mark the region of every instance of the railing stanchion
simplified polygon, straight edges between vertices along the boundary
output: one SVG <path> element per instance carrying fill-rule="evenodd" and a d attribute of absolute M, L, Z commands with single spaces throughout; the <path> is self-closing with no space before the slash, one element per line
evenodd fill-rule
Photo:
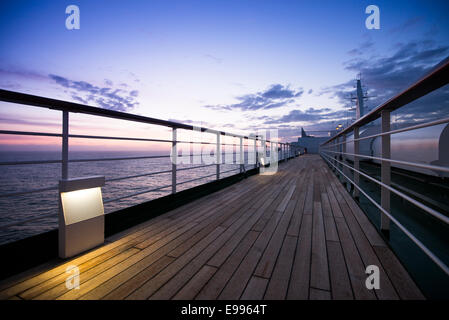
<path fill-rule="evenodd" d="M 171 171 L 172 177 L 172 194 L 176 194 L 177 176 L 177 161 L 178 157 L 177 148 L 177 130 L 176 128 L 172 128 L 172 159 L 171 157 L 172 165 L 172 173 Z"/>
<path fill-rule="evenodd" d="M 267 163 L 266 159 L 267 159 L 266 155 L 267 153 L 266 142 L 267 144 L 266 140 L 262 140 L 263 146 L 263 164 L 266 165 Z"/>
<path fill-rule="evenodd" d="M 355 153 L 354 160 L 354 168 L 355 170 L 353 174 L 354 174 L 354 181 L 355 185 L 359 186 L 359 175 L 358 171 L 360 170 L 360 166 L 358 154 L 359 154 L 360 150 L 359 140 L 356 139 L 359 139 L 359 127 L 354 127 L 354 155 Z M 354 187 L 353 196 L 358 199 L 360 192 L 359 194 L 359 189 L 356 187 Z"/>
<path fill-rule="evenodd" d="M 219 131 L 217 134 L 216 151 L 217 155 L 216 156 L 217 165 L 216 163 L 216 180 L 219 180 L 220 178 L 220 171 L 221 153 L 221 144 L 220 142 L 221 134 Z"/>
<path fill-rule="evenodd" d="M 255 136 L 254 143 L 254 148 L 255 164 L 255 168 L 257 168 L 258 160 L 257 145 L 257 136 Z"/>
<path fill-rule="evenodd" d="M 69 139 L 69 112 L 64 110 L 62 113 L 63 118 L 62 125 L 62 169 L 61 178 L 64 180 L 68 179 L 68 161 Z"/>
<path fill-rule="evenodd" d="M 382 159 L 391 159 L 391 145 L 390 134 L 385 134 L 387 135 L 382 135 L 381 139 Z M 391 165 L 389 161 L 381 161 L 381 182 L 389 186 L 391 182 Z M 386 187 L 381 187 L 381 207 L 390 213 L 390 192 Z M 382 133 L 390 131 L 390 112 L 386 110 L 381 112 L 381 127 Z M 381 213 L 381 230 L 388 233 L 390 226 L 390 220 L 385 214 Z"/>
<path fill-rule="evenodd" d="M 340 143 L 339 145 L 340 140 L 338 136 L 337 139 L 335 141 L 335 151 L 337 152 L 335 156 L 336 158 L 335 160 L 339 160 L 340 155 L 341 157 Z M 339 179 L 340 179 L 340 175 L 337 170 L 336 173 L 336 174 Z M 334 162 L 335 166 L 337 169 L 337 164 L 339 164 L 335 161 Z"/>
<path fill-rule="evenodd" d="M 240 172 L 241 174 L 244 170 L 244 156 L 243 143 L 243 139 L 244 138 L 240 137 Z"/>
<path fill-rule="evenodd" d="M 343 134 L 341 138 L 342 139 L 341 150 L 342 150 L 341 157 L 341 161 L 344 163 L 346 163 L 346 134 Z M 349 182 L 345 179 L 344 178 L 343 183 L 344 185 L 347 190 L 347 188 Z M 344 173 L 349 174 L 346 167 L 343 167 L 342 169 Z"/>

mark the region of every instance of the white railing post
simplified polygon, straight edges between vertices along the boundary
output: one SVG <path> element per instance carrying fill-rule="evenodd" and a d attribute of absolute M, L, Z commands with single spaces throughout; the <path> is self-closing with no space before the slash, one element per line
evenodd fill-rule
<path fill-rule="evenodd" d="M 334 140 L 335 142 L 335 152 L 334 164 L 336 169 L 338 167 L 338 162 L 336 161 L 339 161 L 340 151 L 339 147 L 340 147 L 339 143 L 339 139 L 338 137 Z M 340 177 L 340 175 L 338 171 L 336 170 L 336 174 L 339 179 Z"/>
<path fill-rule="evenodd" d="M 382 159 L 391 159 L 391 145 L 390 134 L 386 134 L 381 136 Z M 384 184 L 389 186 L 391 182 L 391 165 L 389 161 L 381 161 L 381 182 Z M 388 212 L 390 212 L 390 192 L 386 187 L 381 187 L 381 207 Z M 390 130 L 390 112 L 386 110 L 381 112 L 381 127 L 382 133 L 389 132 Z M 388 232 L 389 230 L 390 220 L 385 214 L 381 213 L 381 230 Z"/>
<path fill-rule="evenodd" d="M 176 194 L 177 178 L 177 161 L 178 157 L 177 148 L 177 130 L 176 128 L 172 128 L 172 155 L 171 159 L 172 163 L 172 173 L 171 171 L 172 177 L 172 194 Z"/>
<path fill-rule="evenodd" d="M 221 153 L 221 144 L 220 142 L 221 134 L 219 131 L 217 134 L 216 151 L 217 155 L 216 156 L 217 165 L 216 163 L 216 180 L 219 180 L 220 178 L 220 171 Z"/>
<path fill-rule="evenodd" d="M 266 140 L 262 140 L 263 144 L 263 162 L 265 166 L 267 163 L 267 158 L 266 154 L 267 156 Z"/>
<path fill-rule="evenodd" d="M 354 160 L 354 181 L 355 185 L 359 186 L 359 181 L 360 181 L 358 172 L 360 168 L 359 159 L 358 155 L 360 151 L 360 146 L 358 138 L 359 140 L 359 127 L 354 127 L 354 155 L 355 153 Z M 355 187 L 354 188 L 353 195 L 356 198 L 360 197 L 359 196 L 359 189 Z"/>
<path fill-rule="evenodd" d="M 254 147 L 255 163 L 255 168 L 257 168 L 258 160 L 257 145 L 257 136 L 255 136 L 254 141 Z"/>
<path fill-rule="evenodd" d="M 243 139 L 244 138 L 240 137 L 240 172 L 241 174 L 244 170 L 244 156 L 243 143 Z"/>
<path fill-rule="evenodd" d="M 68 179 L 68 161 L 69 139 L 69 112 L 67 111 L 63 111 L 62 114 L 63 117 L 62 120 L 62 166 L 61 179 L 65 180 Z"/>
<path fill-rule="evenodd" d="M 341 137 L 341 159 L 342 163 L 346 164 L 346 136 L 344 133 Z M 347 167 L 343 166 L 342 169 L 343 172 L 348 176 L 349 176 L 349 173 Z M 348 183 L 351 183 L 345 179 L 344 180 L 343 185 L 344 183 L 345 188 L 347 188 Z"/>

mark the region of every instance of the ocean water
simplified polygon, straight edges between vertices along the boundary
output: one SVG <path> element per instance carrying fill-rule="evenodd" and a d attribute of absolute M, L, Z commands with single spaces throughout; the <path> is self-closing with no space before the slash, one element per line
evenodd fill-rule
<path fill-rule="evenodd" d="M 61 174 L 61 163 L 47 164 L 0 165 L 0 244 L 6 243 L 57 228 L 58 218 L 58 189 L 36 193 L 5 197 L 4 194 L 44 188 L 57 187 Z M 171 172 L 167 173 L 109 182 L 107 180 L 122 177 L 162 171 L 171 170 L 170 157 L 159 158 L 111 161 L 77 162 L 69 163 L 69 177 L 83 177 L 93 175 L 105 175 L 106 185 L 102 188 L 104 205 L 106 214 L 134 205 L 167 195 L 171 192 Z M 208 167 L 177 171 L 177 183 L 210 175 L 210 177 L 176 186 L 178 191 L 189 188 L 215 180 L 216 165 Z M 15 152 L 0 152 L 0 162 L 55 160 L 61 160 L 61 152 L 41 152 L 33 151 Z M 96 159 L 161 155 L 156 153 L 128 152 L 71 152 L 68 159 Z M 219 177 L 225 177 L 239 173 L 239 164 L 223 164 L 219 167 L 221 172 L 232 170 L 234 171 L 223 173 Z M 113 202 L 107 201 L 142 191 L 157 188 L 162 186 L 170 186 L 162 190 L 147 193 Z M 178 169 L 204 165 L 204 162 L 194 164 L 179 164 Z M 30 219 L 34 219 L 24 224 L 8 226 L 13 223 Z M 247 169 L 255 166 L 246 164 Z M 245 163 L 249 157 L 245 154 Z"/>

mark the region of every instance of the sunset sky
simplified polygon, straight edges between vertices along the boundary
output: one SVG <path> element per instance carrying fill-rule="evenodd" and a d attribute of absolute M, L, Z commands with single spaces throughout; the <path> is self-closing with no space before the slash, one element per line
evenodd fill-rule
<path fill-rule="evenodd" d="M 411 84 L 449 54 L 449 1 L 265 1 L 216 1 L 93 1 L 3 1 L 0 5 L 0 88 L 82 103 L 94 106 L 247 134 L 263 129 L 278 128 L 282 141 L 296 141 L 302 127 L 310 131 L 330 130 L 344 121 L 355 78 L 360 71 L 363 82 L 372 98 L 367 104 L 370 109 Z M 60 132 L 60 113 L 0 102 L 0 127 L 5 130 Z M 71 133 L 100 134 L 161 138 L 171 137 L 167 129 L 104 120 L 75 114 L 71 121 Z M 0 135 L 0 151 L 19 145 L 26 147 L 35 144 L 58 144 L 59 140 Z M 80 8 L 80 30 L 67 30 L 65 26 L 65 7 L 72 3 Z M 375 3 L 380 9 L 380 30 L 368 30 L 365 26 L 365 7 Z M 126 148 L 134 148 L 135 144 L 126 144 Z"/>

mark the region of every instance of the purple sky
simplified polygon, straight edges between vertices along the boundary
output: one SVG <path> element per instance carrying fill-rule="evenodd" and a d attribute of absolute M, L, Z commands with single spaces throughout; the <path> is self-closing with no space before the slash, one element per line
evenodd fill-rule
<path fill-rule="evenodd" d="M 95 106 L 248 134 L 261 129 L 278 128 L 283 141 L 297 140 L 301 126 L 310 131 L 330 130 L 350 116 L 346 110 L 350 103 L 347 98 L 353 90 L 354 80 L 359 72 L 371 98 L 366 105 L 373 108 L 416 80 L 434 65 L 449 55 L 449 6 L 447 1 L 288 1 L 61 1 L 16 1 L 3 1 L 0 5 L 0 88 L 84 103 Z M 58 132 L 60 116 L 54 112 L 9 104 L 0 103 L 0 126 L 7 129 Z M 75 117 L 72 130 L 83 133 L 114 132 L 116 123 Z M 169 131 L 152 128 L 123 125 L 122 135 L 168 137 Z M 65 26 L 65 7 L 70 4 L 79 5 L 82 23 L 79 30 L 67 30 Z M 380 9 L 380 30 L 365 29 L 365 7 L 375 3 Z M 2 136 L 0 144 L 32 144 L 28 138 Z"/>

